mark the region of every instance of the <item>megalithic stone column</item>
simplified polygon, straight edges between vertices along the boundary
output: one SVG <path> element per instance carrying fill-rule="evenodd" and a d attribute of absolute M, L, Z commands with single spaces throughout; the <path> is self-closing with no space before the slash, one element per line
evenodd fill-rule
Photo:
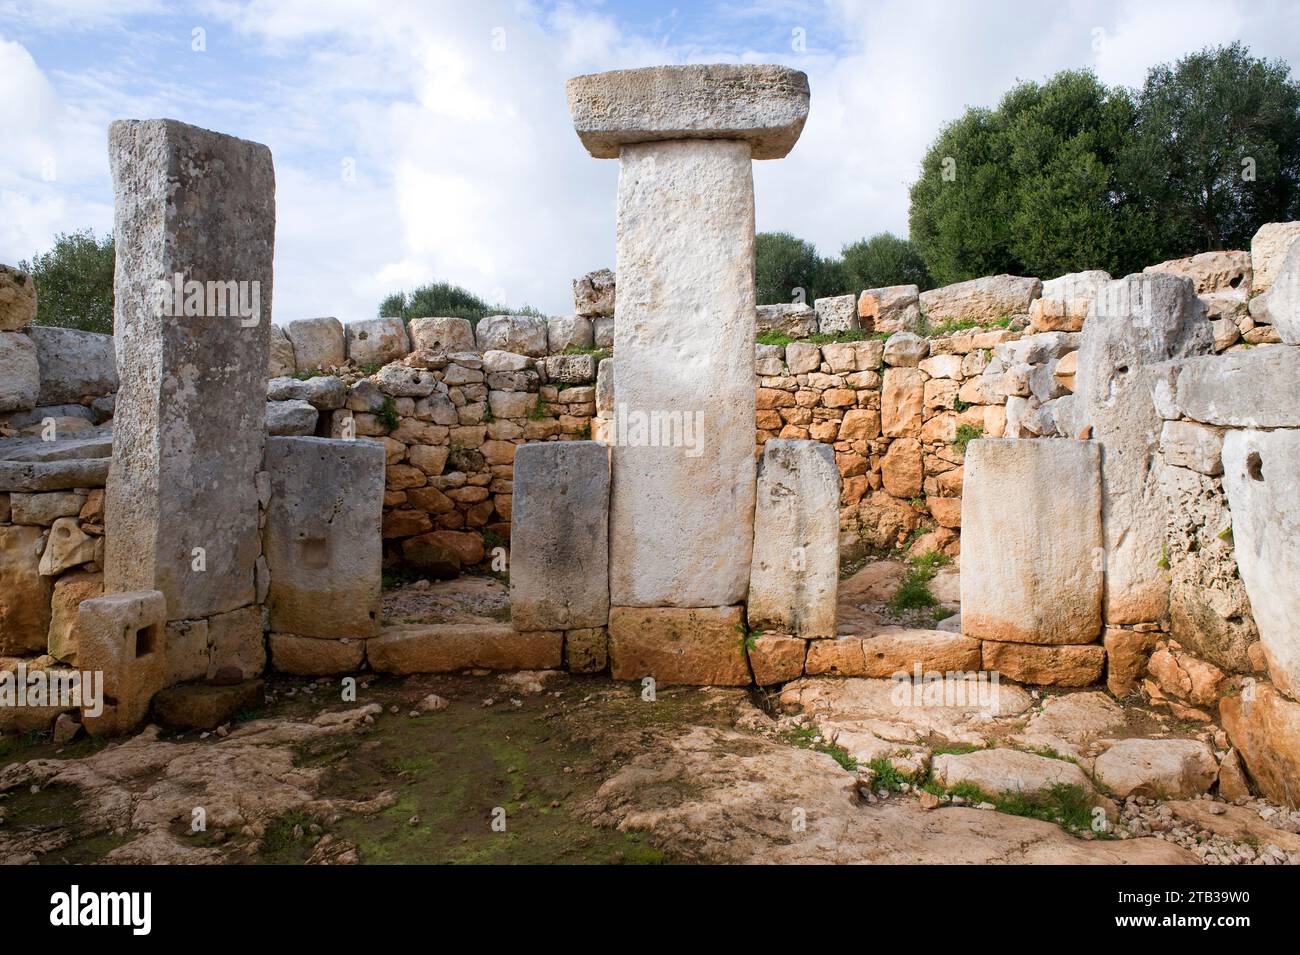
<path fill-rule="evenodd" d="M 268 147 L 169 120 L 115 121 L 109 129 L 109 152 L 115 192 L 115 329 L 120 386 L 116 407 L 113 464 L 106 492 L 106 592 L 157 590 L 165 596 L 168 619 L 197 619 L 255 604 L 254 566 L 259 553 L 257 475 L 261 467 L 264 439 L 265 383 L 270 337 L 276 182 Z"/>
<path fill-rule="evenodd" d="M 1092 428 L 1092 438 L 1102 444 L 1102 519 L 1105 559 L 1104 621 L 1110 626 L 1158 621 L 1167 614 L 1169 582 L 1163 566 L 1165 516 L 1157 450 L 1162 422 L 1151 397 L 1147 367 L 1166 360 L 1208 353 L 1213 350 L 1213 333 L 1190 280 L 1164 273 L 1130 275 L 1102 286 L 1093 301 L 1082 332 L 1074 401 L 1074 419 Z"/>
<path fill-rule="evenodd" d="M 793 147 L 807 116 L 809 94 L 806 75 L 780 66 L 697 65 L 611 72 L 573 78 L 567 84 L 568 103 L 580 139 L 595 158 L 620 158 L 617 224 L 618 309 L 614 349 L 618 362 L 614 413 L 605 437 L 613 447 L 610 528 L 610 599 L 612 606 L 717 608 L 743 602 L 749 582 L 755 493 L 754 422 L 754 216 L 751 159 L 781 158 Z"/>

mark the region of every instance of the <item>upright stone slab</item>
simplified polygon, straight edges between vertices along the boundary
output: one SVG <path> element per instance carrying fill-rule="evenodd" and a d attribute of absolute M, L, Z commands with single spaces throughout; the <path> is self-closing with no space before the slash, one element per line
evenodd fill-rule
<path fill-rule="evenodd" d="M 385 474 L 385 450 L 378 443 L 305 437 L 275 437 L 267 439 L 266 466 L 272 484 L 263 544 L 270 580 L 267 602 L 270 628 L 274 633 L 319 638 L 367 638 L 377 633 L 379 624 L 382 564 L 381 529 Z"/>
<path fill-rule="evenodd" d="M 1101 447 L 1095 442 L 1066 439 L 980 439 L 967 446 L 962 502 L 961 622 L 963 635 L 989 641 L 1051 645 L 1088 644 L 1100 636 L 1103 581 L 1101 563 Z"/>
<path fill-rule="evenodd" d="M 622 606 L 718 607 L 742 602 L 749 584 L 755 486 L 754 430 L 754 216 L 751 159 L 783 157 L 797 138 L 807 114 L 808 86 L 804 74 L 776 66 L 687 66 L 625 71 L 573 78 L 566 89 L 578 136 L 596 158 L 620 158 L 617 230 L 618 320 L 613 334 L 620 365 L 617 404 L 607 435 L 612 446 L 610 600 Z"/>
<path fill-rule="evenodd" d="M 510 602 L 512 626 L 519 631 L 573 630 L 605 627 L 609 614 L 608 558 L 609 448 L 593 441 L 524 444 L 515 452 L 510 547 Z"/>
<path fill-rule="evenodd" d="M 1233 431 L 1226 434 L 1223 451 L 1224 480 L 1231 514 L 1233 551 L 1250 603 L 1273 682 L 1292 699 L 1300 699 L 1300 559 L 1300 430 Z"/>
<path fill-rule="evenodd" d="M 1165 522 L 1158 450 L 1162 422 L 1151 397 L 1146 367 L 1166 360 L 1208 353 L 1213 349 L 1213 333 L 1190 280 L 1165 273 L 1134 275 L 1102 286 L 1093 301 L 1081 335 L 1073 413 L 1080 426 L 1092 426 L 1092 437 L 1102 444 L 1103 527 L 1106 571 L 1104 616 L 1108 626 L 1161 620 L 1167 614 L 1168 580 L 1162 566 Z"/>
<path fill-rule="evenodd" d="M 748 624 L 751 630 L 774 631 L 808 637 L 835 637 L 839 566 L 838 523 L 841 478 L 830 446 L 816 441 L 772 439 L 765 444 L 758 474 L 753 556 L 749 589 Z"/>
<path fill-rule="evenodd" d="M 265 377 L 269 354 L 275 210 L 273 161 L 267 147 L 169 120 L 115 121 L 109 131 L 109 150 L 116 197 L 115 331 L 120 386 L 116 406 L 113 465 L 106 490 L 106 592 L 157 590 L 164 594 L 169 619 L 197 619 L 254 603 L 254 564 L 259 552 L 256 474 L 261 466 L 264 439 Z M 255 316 L 231 315 L 216 299 L 233 291 L 257 306 Z M 180 289 L 181 314 L 176 314 L 174 282 L 203 283 Z M 195 287 L 202 288 L 201 303 L 185 295 Z"/>

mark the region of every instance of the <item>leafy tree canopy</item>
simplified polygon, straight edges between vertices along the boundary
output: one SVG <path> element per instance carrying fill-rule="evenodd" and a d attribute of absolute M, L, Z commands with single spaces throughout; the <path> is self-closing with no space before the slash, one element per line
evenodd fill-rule
<path fill-rule="evenodd" d="M 112 334 L 114 301 L 113 289 L 115 258 L 114 242 L 111 234 L 98 239 L 91 229 L 57 235 L 53 247 L 47 252 L 35 255 L 31 261 L 20 262 L 17 268 L 32 275 L 37 291 L 37 324 Z"/>

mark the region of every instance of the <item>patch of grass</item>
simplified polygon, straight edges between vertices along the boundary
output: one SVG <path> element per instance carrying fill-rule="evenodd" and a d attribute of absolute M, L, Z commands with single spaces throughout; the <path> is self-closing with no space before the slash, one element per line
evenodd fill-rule
<path fill-rule="evenodd" d="M 305 831 L 312 821 L 309 815 L 301 810 L 291 810 L 271 822 L 266 828 L 263 845 L 265 853 L 270 854 L 284 851 L 295 845 L 299 840 L 295 838 L 294 829 L 299 826 Z"/>
<path fill-rule="evenodd" d="M 822 732 L 813 724 L 806 724 L 781 733 L 781 738 L 789 744 L 802 749 L 809 749 L 829 755 L 846 771 L 855 772 L 858 768 L 857 760 L 843 748 L 827 742 L 815 742 Z"/>
<path fill-rule="evenodd" d="M 956 435 L 950 446 L 964 455 L 970 442 L 983 437 L 984 428 L 967 424 L 962 424 L 957 428 Z"/>
<path fill-rule="evenodd" d="M 544 404 L 539 395 L 528 412 L 528 416 L 529 420 L 538 421 L 544 420 L 547 417 L 544 406 Z"/>
<path fill-rule="evenodd" d="M 396 430 L 400 425 L 400 417 L 397 411 L 395 401 L 391 396 L 384 396 L 383 403 L 381 409 L 376 413 L 376 417 L 381 424 L 390 432 Z"/>
<path fill-rule="evenodd" d="M 962 743 L 943 743 L 931 747 L 931 753 L 932 757 L 943 755 L 963 755 L 983 749 L 984 748 L 976 744 Z"/>
<path fill-rule="evenodd" d="M 582 346 L 574 344 L 569 346 L 564 350 L 563 354 L 568 355 L 591 355 L 595 357 L 597 364 L 606 358 L 607 356 L 603 349 L 595 346 Z"/>
<path fill-rule="evenodd" d="M 1085 831 L 1091 829 L 1093 816 L 1093 803 L 1091 795 L 1078 785 L 1070 784 L 1057 784 L 1046 790 L 1028 793 L 1006 793 L 991 800 L 998 811 L 1011 815 L 1028 817 L 1056 823 L 1071 831 Z"/>
<path fill-rule="evenodd" d="M 915 783 L 912 776 L 895 768 L 887 758 L 880 758 L 870 761 L 867 765 L 874 775 L 874 785 L 878 788 L 884 788 L 892 792 L 900 792 L 905 784 L 910 787 Z"/>
<path fill-rule="evenodd" d="M 787 346 L 794 340 L 786 333 L 776 330 L 769 330 L 759 334 L 756 338 L 756 343 L 766 345 L 781 347 Z"/>
<path fill-rule="evenodd" d="M 991 323 L 991 327 L 1005 328 L 1009 327 L 1013 317 L 1009 315 L 1004 315 L 995 320 Z"/>
<path fill-rule="evenodd" d="M 847 343 L 866 341 L 873 337 L 860 329 L 851 329 L 834 333 L 816 333 L 809 336 L 806 341 L 817 345 Z"/>
<path fill-rule="evenodd" d="M 892 614 L 901 616 L 909 611 L 915 611 L 932 608 L 938 605 L 938 600 L 929 590 L 927 577 L 920 576 L 914 570 L 908 572 L 888 603 L 888 607 Z"/>
<path fill-rule="evenodd" d="M 358 366 L 357 370 L 363 377 L 370 377 L 377 373 L 384 365 L 377 363 L 369 363 Z"/>
<path fill-rule="evenodd" d="M 297 371 L 293 376 L 296 380 L 305 381 L 317 377 L 329 375 L 329 373 L 319 368 Z"/>
<path fill-rule="evenodd" d="M 959 398 L 954 398 L 953 408 L 956 412 L 961 413 L 966 411 L 972 407 L 972 403 L 963 400 Z"/>
<path fill-rule="evenodd" d="M 951 320 L 936 326 L 930 326 L 927 322 L 923 322 L 921 335 L 931 337 L 945 337 L 963 331 L 979 327 L 979 322 L 969 319 Z"/>

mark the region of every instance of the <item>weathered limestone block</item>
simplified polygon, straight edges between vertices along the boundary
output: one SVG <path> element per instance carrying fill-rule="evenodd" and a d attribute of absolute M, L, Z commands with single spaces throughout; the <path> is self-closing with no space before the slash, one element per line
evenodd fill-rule
<path fill-rule="evenodd" d="M 1284 696 L 1268 683 L 1258 681 L 1227 694 L 1221 699 L 1219 711 L 1224 728 L 1256 785 L 1272 801 L 1294 808 L 1300 808 L 1300 704 Z"/>
<path fill-rule="evenodd" d="M 914 331 L 920 326 L 919 287 L 915 285 L 898 285 L 864 290 L 857 300 L 857 313 L 863 327 L 878 332 Z"/>
<path fill-rule="evenodd" d="M 168 610 L 164 594 L 158 590 L 114 593 L 83 601 L 79 607 L 79 668 L 84 671 L 98 671 L 103 673 L 103 712 L 98 716 L 89 716 L 86 707 L 82 707 L 82 723 L 91 735 L 105 735 L 127 731 L 138 724 L 147 713 L 152 696 L 163 687 L 166 674 L 164 635 Z"/>
<path fill-rule="evenodd" d="M 917 368 L 907 367 L 891 367 L 884 372 L 881 400 L 881 420 L 883 434 L 887 437 L 919 437 L 921 428 L 925 378 L 923 373 Z"/>
<path fill-rule="evenodd" d="M 600 673 L 608 667 L 608 637 L 606 627 L 583 628 L 566 631 L 564 635 L 564 666 L 569 672 L 580 673 Z"/>
<path fill-rule="evenodd" d="M 512 625 L 519 631 L 570 630 L 605 627 L 609 614 L 608 550 L 609 450 L 595 441 L 529 443 L 519 447 L 515 455 L 511 522 L 510 603 Z"/>
<path fill-rule="evenodd" d="M 38 353 L 34 342 L 26 335 L 21 333 L 0 331 L 0 413 L 31 409 L 37 406 L 40 392 L 40 375 Z"/>
<path fill-rule="evenodd" d="M 929 341 L 911 332 L 904 331 L 893 334 L 885 343 L 883 354 L 886 364 L 891 366 L 913 368 L 918 366 L 920 361 L 926 358 L 930 351 Z"/>
<path fill-rule="evenodd" d="M 75 517 L 79 515 L 88 498 L 85 494 L 70 491 L 29 494 L 16 492 L 10 495 L 11 523 L 18 524 L 48 526 L 60 517 Z"/>
<path fill-rule="evenodd" d="M 271 329 L 270 353 L 266 377 L 271 378 L 296 375 L 297 366 L 292 344 L 281 326 L 272 324 Z"/>
<path fill-rule="evenodd" d="M 968 444 L 962 498 L 962 624 L 965 635 L 990 640 L 1038 644 L 1087 644 L 1097 639 L 1101 632 L 1102 568 L 1098 559 L 1101 545 L 1101 452 L 1096 443 L 1063 439 L 981 439 Z"/>
<path fill-rule="evenodd" d="M 566 82 L 566 93 L 573 122 L 583 144 L 595 158 L 619 158 L 621 147 L 662 141 L 705 140 L 728 140 L 746 143 L 754 159 L 775 159 L 785 157 L 798 138 L 808 114 L 809 90 L 805 73 L 774 65 L 699 64 L 616 71 L 575 77 Z M 616 270 L 621 282 L 627 278 L 621 265 Z"/>
<path fill-rule="evenodd" d="M 756 636 L 747 654 L 755 683 L 760 686 L 768 686 L 796 679 L 802 676 L 809 640 L 784 634 L 765 633 Z"/>
<path fill-rule="evenodd" d="M 572 281 L 572 286 L 576 316 L 592 318 L 601 317 L 613 317 L 615 313 L 616 293 L 616 282 L 615 273 L 608 269 L 600 269 Z"/>
<path fill-rule="evenodd" d="M 474 667 L 503 670 L 520 669 L 555 669 L 561 665 L 563 638 L 562 631 L 517 632 L 509 625 L 485 624 L 438 624 L 386 627 L 379 636 L 366 640 L 366 656 L 371 668 L 378 672 L 397 674 L 447 672 Z"/>
<path fill-rule="evenodd" d="M 106 490 L 106 592 L 161 590 L 171 619 L 195 619 L 249 605 L 255 598 L 253 566 L 258 555 L 258 503 L 254 475 L 260 467 L 265 436 L 265 374 L 269 359 L 275 207 L 274 172 L 267 147 L 167 120 L 114 122 L 109 131 L 110 159 L 116 197 L 115 327 L 121 384 L 116 408 L 113 465 Z M 171 283 L 178 273 L 188 282 L 241 283 L 258 305 L 257 315 L 167 315 L 159 306 L 159 282 Z"/>
<path fill-rule="evenodd" d="M 622 147 L 618 212 L 619 316 L 615 331 L 619 364 L 610 525 L 611 603 L 629 606 L 723 606 L 743 601 L 749 580 L 755 486 L 754 427 L 756 404 L 754 373 L 753 199 L 750 152 L 746 143 L 720 140 L 649 143 Z M 678 239 L 665 244 L 665 233 Z"/>
<path fill-rule="evenodd" d="M 556 316 L 549 319 L 547 324 L 548 350 L 552 355 L 560 355 L 570 348 L 592 348 L 594 340 L 593 326 L 590 319 L 581 315 Z"/>
<path fill-rule="evenodd" d="M 265 428 L 268 436 L 303 436 L 315 434 L 319 419 L 319 412 L 309 403 L 303 400 L 270 401 L 266 403 L 265 416 Z"/>
<path fill-rule="evenodd" d="M 39 574 L 40 548 L 43 529 L 35 526 L 0 526 L 0 655 L 19 655 L 44 652 L 51 619 L 52 580 Z"/>
<path fill-rule="evenodd" d="M 346 346 L 343 325 L 337 318 L 332 317 L 292 320 L 284 330 L 293 348 L 296 366 L 299 371 L 328 370 L 342 365 L 346 358 Z"/>
<path fill-rule="evenodd" d="M 899 673 L 912 674 L 915 667 L 920 666 L 922 672 L 977 672 L 981 665 L 981 645 L 979 640 L 953 633 L 941 631 L 890 627 L 878 630 L 862 639 L 863 677 L 889 678 Z"/>
<path fill-rule="evenodd" d="M 838 506 L 840 498 L 840 477 L 831 447 L 820 442 L 774 439 L 765 443 L 758 478 L 748 610 L 749 626 L 755 630 L 772 630 L 801 637 L 829 637 L 835 635 L 839 564 L 838 533 Z"/>
<path fill-rule="evenodd" d="M 1211 477 L 1183 467 L 1165 466 L 1160 477 L 1166 518 L 1165 552 L 1170 580 L 1169 611 L 1171 633 L 1181 644 L 1199 656 L 1229 671 L 1250 672 L 1249 649 L 1259 638 L 1246 590 L 1239 573 L 1234 550 L 1233 523 L 1221 478 Z"/>
<path fill-rule="evenodd" d="M 612 352 L 614 341 L 614 320 L 613 316 L 593 318 L 593 342 L 594 346 L 603 350 L 608 354 Z"/>
<path fill-rule="evenodd" d="M 814 344 L 803 342 L 792 342 L 786 349 L 786 358 L 789 374 L 798 375 L 818 371 L 821 364 L 821 352 L 820 347 Z"/>
<path fill-rule="evenodd" d="M 1070 645 L 1052 646 L 984 641 L 982 645 L 982 666 L 985 670 L 998 672 L 1005 677 L 1025 684 L 1076 687 L 1092 685 L 1101 679 L 1105 663 L 1105 648 L 1100 645 Z M 966 613 L 963 609 L 963 625 Z"/>
<path fill-rule="evenodd" d="M 1094 771 L 1098 780 L 1104 784 L 1119 798 L 1135 795 L 1165 798 L 1180 798 L 1196 796 L 1209 790 L 1217 776 L 1218 765 L 1210 746 L 1198 740 L 1180 739 L 1147 739 L 1133 738 L 1118 741 L 1097 758 Z"/>
<path fill-rule="evenodd" d="M 267 601 L 271 631 L 306 637 L 367 637 L 377 632 L 380 606 L 382 543 L 380 531 L 385 474 L 383 449 L 375 444 L 311 438 L 274 438 L 267 441 L 266 470 L 270 473 L 272 489 L 265 530 L 265 557 L 272 577 Z"/>
<path fill-rule="evenodd" d="M 1093 270 L 1063 275 L 1058 278 L 1043 282 L 1041 296 L 1030 304 L 1029 317 L 1031 327 L 1038 332 L 1062 331 L 1077 332 L 1082 328 L 1092 302 L 1101 287 L 1112 280 L 1109 273 L 1101 270 Z"/>
<path fill-rule="evenodd" d="M 36 346 L 40 372 L 39 404 L 46 405 L 80 401 L 84 397 L 98 397 L 115 393 L 119 387 L 112 335 L 56 327 L 34 326 L 26 331 Z"/>
<path fill-rule="evenodd" d="M 922 292 L 919 297 L 920 310 L 931 325 L 960 321 L 974 321 L 981 325 L 989 325 L 1005 317 L 1028 314 L 1032 300 L 1041 296 L 1042 282 L 1037 278 L 1006 275 L 998 275 L 974 279 Z"/>
<path fill-rule="evenodd" d="M 414 350 L 427 350 L 435 352 L 452 353 L 472 351 L 477 348 L 472 325 L 467 319 L 453 317 L 425 317 L 411 319 L 408 325 L 408 333 Z"/>
<path fill-rule="evenodd" d="M 1105 581 L 1104 616 L 1109 625 L 1159 620 L 1167 614 L 1168 581 L 1162 567 L 1164 524 L 1157 443 L 1162 422 L 1150 394 L 1145 368 L 1167 360 L 1208 353 L 1213 349 L 1213 334 L 1189 280 L 1160 272 L 1129 277 L 1103 286 L 1093 303 L 1082 334 L 1072 415 L 1082 426 L 1092 426 L 1092 437 L 1102 444 L 1104 464 L 1102 474 Z"/>
<path fill-rule="evenodd" d="M 219 671 L 236 669 L 245 677 L 257 675 L 264 671 L 266 664 L 266 652 L 261 608 L 254 605 L 207 618 L 210 654 L 208 678 L 214 677 Z"/>
<path fill-rule="evenodd" d="M 1225 438 L 1223 452 L 1224 480 L 1231 512 L 1233 547 L 1274 684 L 1291 698 L 1300 698 L 1300 549 L 1300 430 L 1230 431 Z"/>
<path fill-rule="evenodd" d="M 403 320 L 399 317 L 381 318 L 350 321 L 345 327 L 347 356 L 356 366 L 381 365 L 404 358 L 412 349 Z"/>
<path fill-rule="evenodd" d="M 756 306 L 756 329 L 759 334 L 770 331 L 783 333 L 794 339 L 806 338 L 817 332 L 817 317 L 812 307 L 802 303 L 776 303 Z"/>
<path fill-rule="evenodd" d="M 835 334 L 860 328 L 856 299 L 853 295 L 844 295 L 817 299 L 813 303 L 818 322 L 818 330 L 823 334 Z"/>
<path fill-rule="evenodd" d="M 39 567 L 41 575 L 54 577 L 71 568 L 96 560 L 103 538 L 94 537 L 83 532 L 75 518 L 64 517 L 55 520 L 50 529 Z"/>
<path fill-rule="evenodd" d="M 7 265 L 0 265 L 0 331 L 19 331 L 35 320 L 37 310 L 37 296 L 35 284 L 30 275 Z"/>
<path fill-rule="evenodd" d="M 596 356 L 589 354 L 574 354 L 570 355 L 555 355 L 544 359 L 547 381 L 554 383 L 579 384 L 590 383 L 596 380 L 598 363 Z"/>
<path fill-rule="evenodd" d="M 1197 295 L 1217 292 L 1227 289 L 1239 289 L 1249 294 L 1252 288 L 1252 261 L 1250 253 L 1243 251 L 1210 251 L 1180 259 L 1171 260 L 1146 267 L 1143 274 L 1164 273 L 1192 280 Z"/>
<path fill-rule="evenodd" d="M 303 676 L 326 676 L 360 671 L 365 655 L 365 639 L 328 639 L 271 632 L 268 640 L 271 667 L 276 671 Z"/>
<path fill-rule="evenodd" d="M 913 437 L 901 437 L 890 443 L 889 448 L 880 463 L 882 483 L 886 492 L 892 496 L 901 500 L 909 500 L 921 495 L 924 482 L 924 463 L 922 445 Z"/>
<path fill-rule="evenodd" d="M 1047 790 L 1061 785 L 1078 787 L 1088 794 L 1094 792 L 1094 786 L 1078 765 L 1067 761 L 1012 749 L 996 748 L 961 754 L 946 754 L 935 757 L 932 766 L 932 778 L 942 786 L 951 787 L 964 783 L 972 785 L 991 795 L 1018 794 Z"/>
<path fill-rule="evenodd" d="M 384 366 L 372 379 L 383 394 L 398 398 L 405 397 L 423 398 L 431 395 L 440 388 L 445 392 L 447 388 L 437 380 L 432 372 L 424 369 L 407 367 L 400 364 L 395 363 Z"/>
<path fill-rule="evenodd" d="M 1287 256 L 1300 236 L 1300 222 L 1268 223 L 1260 227 L 1252 239 L 1250 257 L 1253 272 L 1252 291 L 1258 293 L 1267 291 L 1273 284 Z"/>
<path fill-rule="evenodd" d="M 547 321 L 541 317 L 521 315 L 501 315 L 487 317 L 480 320 L 476 329 L 478 351 L 498 350 L 510 352 L 536 358 L 547 355 Z"/>
<path fill-rule="evenodd" d="M 1167 465 L 1188 468 L 1208 476 L 1215 476 L 1222 473 L 1223 430 L 1187 421 L 1164 421 L 1160 437 L 1160 449 Z"/>
<path fill-rule="evenodd" d="M 269 401 L 282 401 L 295 400 L 306 401 L 319 411 L 329 411 L 342 409 L 347 403 L 349 394 L 348 386 L 338 377 L 331 375 L 318 375 L 303 381 L 292 377 L 280 377 L 272 379 L 267 383 L 267 396 Z"/>
<path fill-rule="evenodd" d="M 168 621 L 164 636 L 165 677 L 164 684 L 168 686 L 184 682 L 206 678 L 211 673 L 215 672 L 209 640 L 208 620 Z"/>
<path fill-rule="evenodd" d="M 1300 428 L 1300 347 L 1267 347 L 1232 351 L 1219 355 L 1207 355 L 1180 362 L 1163 363 L 1150 371 L 1150 387 L 1161 414 L 1168 419 L 1182 416 L 1207 424 L 1241 428 Z"/>
<path fill-rule="evenodd" d="M 103 596 L 103 573 L 77 572 L 63 575 L 55 582 L 51 602 L 51 616 L 47 642 L 47 652 L 59 661 L 73 666 L 77 666 L 80 637 L 77 625 L 79 620 L 78 609 L 82 601 Z"/>
<path fill-rule="evenodd" d="M 251 679 L 237 683 L 217 685 L 193 684 L 168 688 L 156 694 L 153 701 L 154 718 L 166 726 L 187 730 L 211 731 L 232 720 L 239 712 L 262 707 L 265 697 L 263 680 Z"/>
<path fill-rule="evenodd" d="M 609 650 L 612 677 L 617 680 L 639 680 L 651 676 L 660 684 L 718 685 L 722 686 L 749 685 L 751 678 L 744 647 L 742 607 L 689 608 L 667 607 L 616 607 L 611 607 L 609 625 Z"/>
<path fill-rule="evenodd" d="M 1293 345 L 1300 345 L 1300 242 L 1294 242 L 1283 261 L 1274 283 L 1266 294 L 1251 302 L 1251 315 L 1266 315 L 1281 341 Z"/>
<path fill-rule="evenodd" d="M 1102 642 L 1106 653 L 1106 667 L 1107 687 L 1111 694 L 1119 699 L 1136 691 L 1160 635 L 1158 632 L 1146 632 L 1117 628 L 1106 628 Z"/>

